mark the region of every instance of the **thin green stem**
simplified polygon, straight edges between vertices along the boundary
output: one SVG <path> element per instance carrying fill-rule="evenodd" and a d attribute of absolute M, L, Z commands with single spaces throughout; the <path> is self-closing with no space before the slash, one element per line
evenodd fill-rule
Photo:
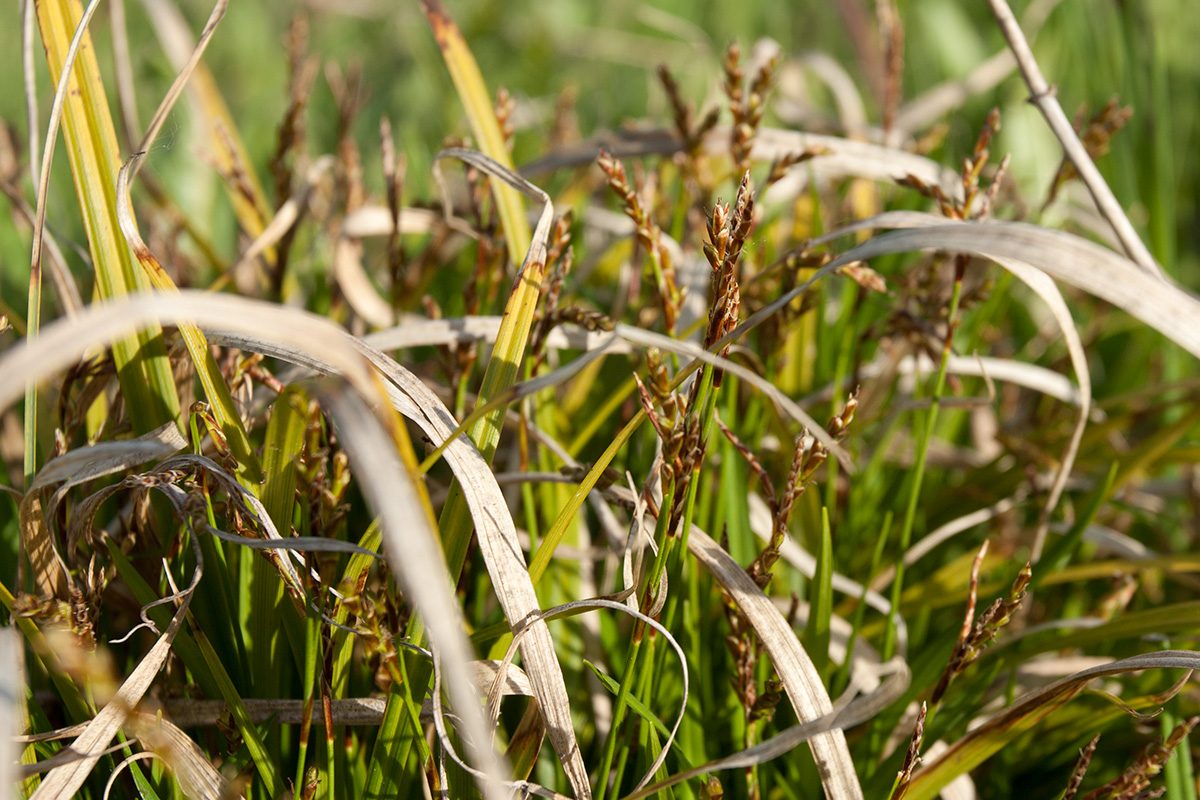
<path fill-rule="evenodd" d="M 954 282 L 947 320 L 948 327 L 938 371 L 923 429 L 917 443 L 917 450 L 900 537 L 900 553 L 892 586 L 891 601 L 893 610 L 898 609 L 903 587 L 905 568 L 903 556 L 910 546 L 920 492 L 926 466 L 929 446 L 937 421 L 941 398 L 944 392 L 953 335 L 956 325 L 963 281 L 958 277 Z M 893 615 L 888 617 L 882 658 L 887 661 L 895 654 L 896 632 Z"/>

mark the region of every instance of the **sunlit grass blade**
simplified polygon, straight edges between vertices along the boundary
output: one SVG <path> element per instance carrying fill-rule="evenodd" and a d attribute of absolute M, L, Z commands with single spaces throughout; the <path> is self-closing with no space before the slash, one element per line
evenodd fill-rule
<path fill-rule="evenodd" d="M 805 647 L 817 670 L 824 675 L 828 674 L 829 656 L 829 646 L 831 633 L 830 620 L 833 611 L 832 598 L 833 549 L 828 510 L 823 508 L 819 550 L 817 554 L 817 570 L 815 578 L 810 584 L 810 615 L 804 634 Z"/>
<path fill-rule="evenodd" d="M 1048 716 L 1079 694 L 1092 679 L 1117 675 L 1135 670 L 1161 668 L 1196 669 L 1200 664 L 1197 654 L 1186 651 L 1163 651 L 1129 658 L 1077 673 L 1023 698 L 966 735 L 931 763 L 926 764 L 913 778 L 906 795 L 909 800 L 930 800 L 955 777 L 970 770 L 1021 734 L 1032 729 Z"/>
<path fill-rule="evenodd" d="M 181 632 L 174 640 L 173 649 L 188 668 L 199 685 L 211 696 L 218 696 L 223 699 L 254 761 L 259 777 L 272 795 L 283 788 L 272 759 L 238 692 L 220 659 L 202 630 L 196 628 L 192 634 Z M 139 602 L 146 606 L 160 599 L 110 539 L 109 552 L 118 570 Z M 157 624 L 162 625 L 170 618 L 166 607 L 160 605 L 147 611 Z"/>
<path fill-rule="evenodd" d="M 106 299 L 148 288 L 149 282 L 135 264 L 129 247 L 119 239 L 115 179 L 121 165 L 116 137 L 90 36 L 84 33 L 84 45 L 79 51 L 63 110 L 64 140 L 87 233 L 99 294 Z M 150 326 L 135 336 L 117 341 L 112 348 L 133 428 L 141 434 L 179 416 L 178 400 L 159 326 Z M 82 14 L 78 3 L 65 0 L 37 3 L 38 20 L 52 77 L 57 81 L 62 74 L 69 45 Z"/>
<path fill-rule="evenodd" d="M 289 387 L 277 398 L 268 424 L 263 450 L 266 481 L 263 490 L 263 503 L 279 531 L 285 538 L 291 530 L 296 488 L 296 466 L 303 447 L 308 418 L 306 393 L 299 388 Z M 285 666 L 284 649 L 287 645 L 282 629 L 288 609 L 283 608 L 284 586 L 277 569 L 267 559 L 254 557 L 250 569 L 242 571 L 243 578 L 250 578 L 250 606 L 242 612 L 248 615 L 253 674 L 258 678 L 270 677 L 255 689 L 258 697 L 270 697 L 280 685 Z"/>
<path fill-rule="evenodd" d="M 514 167 L 497 120 L 492 100 L 477 63 L 459 29 L 440 0 L 422 0 L 421 6 L 430 24 L 478 144 L 479 150 L 501 166 L 510 170 Z M 524 215 L 524 204 L 514 187 L 493 181 L 492 186 L 504 230 L 510 260 L 517 265 L 523 262 L 529 249 L 531 239 L 529 227 Z M 541 272 L 534 276 L 529 276 L 535 287 L 540 286 Z"/>

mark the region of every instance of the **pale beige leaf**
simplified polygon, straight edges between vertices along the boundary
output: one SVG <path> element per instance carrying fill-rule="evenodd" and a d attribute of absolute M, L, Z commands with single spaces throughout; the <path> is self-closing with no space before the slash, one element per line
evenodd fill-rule
<path fill-rule="evenodd" d="M 20 751 L 15 738 L 23 732 L 22 714 L 25 692 L 23 661 L 23 641 L 16 627 L 0 627 L 0 797 L 11 797 L 18 781 L 17 765 L 20 761 Z"/>
<path fill-rule="evenodd" d="M 693 526 L 688 537 L 688 549 L 724 588 L 750 622 L 772 661 L 800 722 L 810 722 L 827 716 L 834 708 L 819 674 L 795 634 L 779 611 L 736 561 L 703 531 Z M 827 796 L 833 800 L 864 797 L 842 730 L 834 729 L 822 732 L 808 740 Z"/>
<path fill-rule="evenodd" d="M 219 773 L 198 745 L 172 722 L 158 715 L 141 712 L 132 715 L 126 722 L 126 730 L 137 739 L 143 748 L 153 752 L 170 767 L 184 795 L 192 800 L 225 800 L 231 797 L 229 781 Z"/>
<path fill-rule="evenodd" d="M 476 743 L 473 760 L 479 767 L 480 787 L 486 798 L 503 799 L 504 768 L 501 757 L 488 745 L 488 729 L 466 666 L 471 660 L 471 648 L 464 634 L 465 624 L 448 575 L 437 533 L 422 504 L 413 476 L 401 463 L 391 436 L 357 395 L 340 388 L 317 392 L 335 419 L 341 437 L 368 501 L 381 519 L 384 542 L 394 566 L 424 619 L 439 669 L 435 669 L 435 684 L 439 683 L 443 672 L 448 678 L 448 690 L 467 739 Z M 438 690 L 435 685 L 434 708 L 437 723 Z"/>
<path fill-rule="evenodd" d="M 867 228 L 891 227 L 942 231 L 946 238 L 962 237 L 962 226 L 974 229 L 968 237 L 974 246 L 935 244 L 918 245 L 924 249 L 934 247 L 978 254 L 990 258 L 1027 285 L 1045 302 L 1062 332 L 1079 385 L 1079 414 L 1039 519 L 1032 550 L 1032 560 L 1036 563 L 1041 554 L 1051 515 L 1059 500 L 1076 458 L 1091 407 L 1091 383 L 1086 354 L 1069 309 L 1059 290 L 1047 273 L 1054 275 L 1051 265 L 1060 270 L 1059 279 L 1075 284 L 1121 307 L 1127 307 L 1113 297 L 1120 294 L 1120 287 L 1107 287 L 1112 298 L 1073 280 L 1071 276 L 1092 278 L 1088 252 L 1107 255 L 1114 281 L 1120 272 L 1135 275 L 1143 283 L 1152 285 L 1165 303 L 1173 298 L 1166 282 L 1149 277 L 1131 261 L 1070 234 L 1018 223 L 959 222 L 957 230 L 942 218 L 917 212 L 889 212 L 854 224 L 836 233 L 846 233 Z M 899 235 L 893 233 L 878 237 L 853 250 L 861 251 L 880 239 Z M 1174 289 L 1183 298 L 1200 308 L 1200 302 Z M 1043 240 L 1040 246 L 1032 242 L 1016 243 L 1023 235 L 1026 239 Z M 900 232 L 914 234 L 921 241 L 918 230 Z M 1050 255 L 1057 250 L 1064 251 L 1057 258 Z"/>
<path fill-rule="evenodd" d="M 56 767 L 48 773 L 32 796 L 30 800 L 48 800 L 52 798 L 67 800 L 73 798 L 99 760 L 100 753 L 104 751 L 147 690 L 169 655 L 171 645 L 185 617 L 195 584 L 201 573 L 197 570 L 191 587 L 180 595 L 180 603 L 170 625 L 123 683 L 116 694 L 88 725 L 72 745 L 72 749 L 82 754 L 84 758 Z"/>
<path fill-rule="evenodd" d="M 547 725 L 547 733 L 568 774 L 574 774 L 573 786 L 587 785 L 586 770 L 575 739 L 565 682 L 547 626 L 536 614 L 540 610 L 508 506 L 488 465 L 467 436 L 458 436 L 447 448 L 444 456 L 459 480 L 475 523 L 480 549 L 503 611 L 516 632 L 529 623 L 534 629 L 523 641 L 521 655 Z M 434 443 L 442 443 L 457 427 L 457 420 L 425 384 L 384 354 L 341 331 L 338 335 L 361 351 L 386 380 L 383 386 L 397 411 L 415 422 Z M 213 340 L 264 353 L 326 373 L 336 373 L 335 365 L 264 339 L 232 336 L 213 330 Z"/>
<path fill-rule="evenodd" d="M 187 442 L 173 423 L 168 423 L 135 439 L 103 442 L 73 449 L 47 462 L 39 472 L 30 487 L 31 492 L 54 483 L 65 481 L 70 486 L 105 475 L 119 472 L 141 463 L 164 458 L 187 446 Z"/>
<path fill-rule="evenodd" d="M 476 316 L 431 320 L 409 314 L 401 317 L 400 324 L 396 327 L 366 335 L 363 340 L 372 346 L 384 351 L 422 346 L 445 345 L 478 342 L 494 343 L 503 318 L 499 316 Z M 553 328 L 546 338 L 546 346 L 551 349 L 575 349 L 589 351 L 604 347 L 611 354 L 626 354 L 634 351 L 627 342 L 611 342 L 611 335 L 602 331 L 587 331 L 570 323 Z"/>

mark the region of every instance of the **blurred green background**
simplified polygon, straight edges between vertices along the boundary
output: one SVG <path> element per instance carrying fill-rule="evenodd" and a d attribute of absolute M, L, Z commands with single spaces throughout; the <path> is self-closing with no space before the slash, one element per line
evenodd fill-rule
<path fill-rule="evenodd" d="M 871 87 L 869 59 L 879 59 L 874 4 L 860 0 L 826 3 L 596 0 L 449 2 L 446 6 L 462 28 L 491 87 L 506 86 L 519 101 L 518 164 L 541 154 L 560 93 L 575 92 L 578 125 L 583 135 L 640 120 L 666 125 L 669 111 L 652 69 L 664 62 L 677 74 L 687 96 L 701 104 L 719 91 L 721 51 L 736 38 L 747 52 L 760 37 L 773 37 L 787 58 L 816 50 L 836 58 L 860 88 L 871 123 L 878 124 L 880 111 Z M 1113 96 L 1133 107 L 1134 117 L 1099 164 L 1159 260 L 1186 285 L 1197 287 L 1197 155 L 1200 125 L 1200 19 L 1191 0 L 1063 0 L 1053 9 L 1034 43 L 1035 52 L 1069 116 L 1084 102 L 1094 111 Z M 263 165 L 273 150 L 276 127 L 286 105 L 287 55 L 284 41 L 291 16 L 304 12 L 310 19 L 310 51 L 328 67 L 361 66 L 365 105 L 357 123 L 368 186 L 379 187 L 377 119 L 387 114 L 409 162 L 409 184 L 417 197 L 427 192 L 429 158 L 447 134 L 466 134 L 464 117 L 418 3 L 312 2 L 306 5 L 234 2 L 206 55 L 256 162 Z M 985 4 L 952 0 L 910 0 L 898 3 L 906 34 L 903 94 L 907 100 L 943 81 L 962 76 L 1004 45 Z M 1058 163 L 1059 153 L 1015 74 L 947 117 L 948 139 L 936 156 L 950 164 L 969 147 L 988 108 L 1000 105 L 1005 125 L 994 151 L 1012 153 L 1012 171 L 1032 196 L 1041 196 Z M 199 159 L 186 103 L 181 103 L 151 156 L 149 169 L 174 175 L 169 185 L 188 187 L 181 203 L 210 205 L 214 226 L 233 225 L 214 177 Z M 148 120 L 172 73 L 139 2 L 126 7 L 140 119 Z M 0 27 L 0 116 L 25 138 L 19 12 L 13 3 Z M 6 306 L 23 307 L 28 240 L 4 225 L 0 230 L 1 293 Z M 310 118 L 311 152 L 330 152 L 336 136 L 332 97 L 323 74 L 317 78 Z M 51 200 L 51 223 L 78 240 L 67 171 L 59 164 Z M 101 62 L 112 77 L 110 22 L 104 7 L 93 23 Z M 38 98 L 44 122 L 51 92 L 38 46 Z M 186 1 L 183 11 L 198 32 L 212 6 Z"/>

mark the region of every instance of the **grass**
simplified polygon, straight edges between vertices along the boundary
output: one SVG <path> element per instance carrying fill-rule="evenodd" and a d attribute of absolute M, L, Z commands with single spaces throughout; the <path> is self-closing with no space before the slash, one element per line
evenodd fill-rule
<path fill-rule="evenodd" d="M 595 798 L 930 798 L 951 787 L 983 797 L 1195 798 L 1196 634 L 1197 312 L 1197 89 L 1185 4 L 1036 3 L 1016 9 L 1033 56 L 933 108 L 925 103 L 1011 46 L 988 8 L 950 3 L 833 5 L 597 2 L 362 5 L 362 16 L 218 3 L 203 60 L 184 68 L 204 21 L 149 2 L 91 23 L 41 188 L 47 110 L 82 9 L 66 0 L 44 0 L 29 30 L 39 116 L 31 134 L 19 81 L 0 91 L 0 375 L 0 485 L 0 648 L 23 661 L 22 692 L 0 693 L 0 723 L 24 736 L 2 755 L 3 797 L 279 798 L 506 797 L 511 791 Z M 0 25 L 0 67 L 22 74 L 21 23 Z M 1064 162 L 1059 106 L 1099 171 Z M 141 127 L 180 74 L 186 98 Z M 1027 103 L 1037 67 L 1056 90 Z M 1091 204 L 1108 186 L 1117 201 L 1107 220 Z M 61 764 L 68 738 L 92 759 Z"/>

